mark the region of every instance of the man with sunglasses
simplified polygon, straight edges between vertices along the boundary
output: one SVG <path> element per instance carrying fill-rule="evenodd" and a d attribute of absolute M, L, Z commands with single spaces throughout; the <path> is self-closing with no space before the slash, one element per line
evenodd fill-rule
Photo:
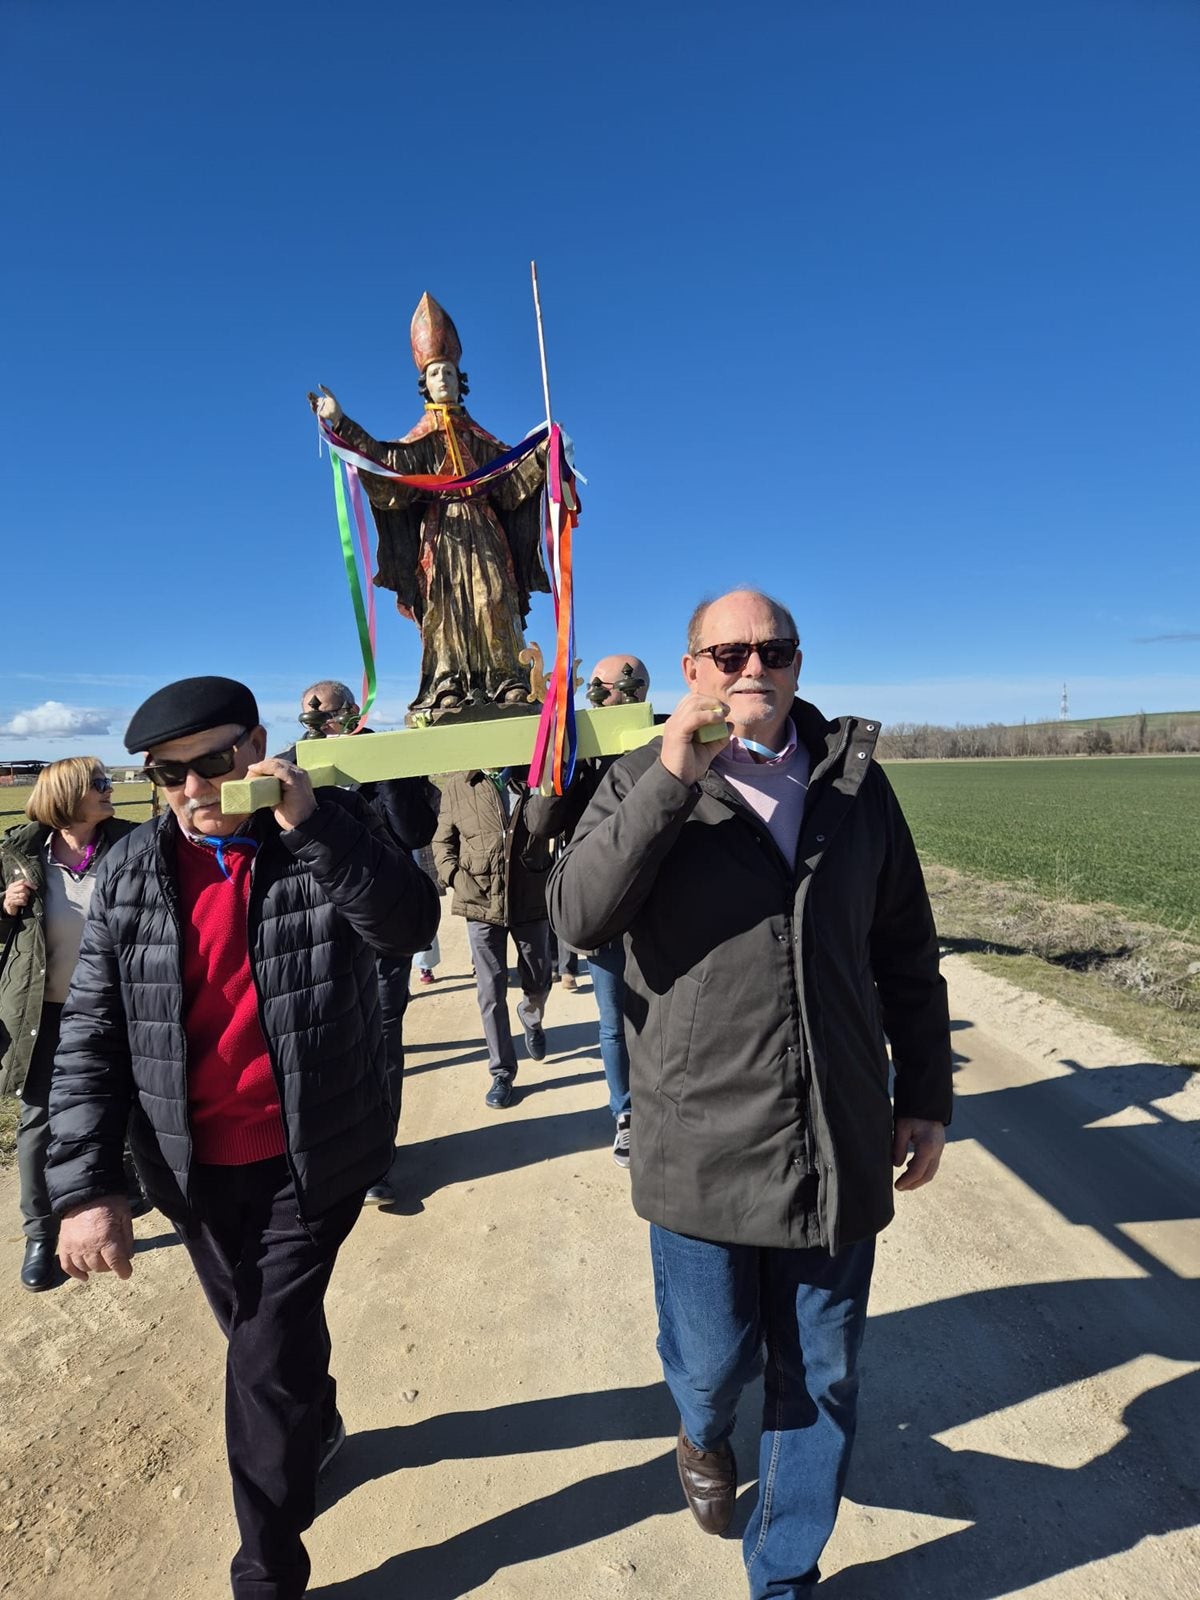
<path fill-rule="evenodd" d="M 339 1248 L 359 1214 L 365 1189 L 389 1166 L 393 1139 L 376 977 L 377 955 L 402 956 L 426 945 L 436 929 L 439 905 L 432 886 L 357 795 L 313 787 L 293 762 L 264 758 L 266 737 L 251 690 L 229 678 L 205 677 L 172 682 L 135 711 L 124 742 L 146 753 L 145 773 L 167 798 L 168 811 L 121 840 L 100 867 L 64 1016 L 52 1087 L 48 1188 L 60 1222 L 59 1261 L 78 1280 L 106 1270 L 128 1278 L 134 1249 L 120 1163 L 126 1121 L 148 1196 L 175 1224 L 227 1340 L 226 1441 L 241 1545 L 231 1565 L 232 1591 L 242 1600 L 292 1600 L 305 1592 L 310 1564 L 300 1536 L 314 1518 L 317 1475 L 345 1439 L 329 1369 L 330 1341 L 322 1303 Z M 273 776 L 282 790 L 277 807 L 235 817 L 221 811 L 222 779 Z"/>
<path fill-rule="evenodd" d="M 552 924 L 571 944 L 589 948 L 623 935 L 633 1110 L 632 1191 L 635 1210 L 650 1222 L 661 1362 L 680 1413 L 676 1460 L 686 1500 L 704 1532 L 723 1534 L 733 1516 L 738 1469 L 729 1443 L 741 1390 L 761 1371 L 765 1380 L 757 1501 L 742 1547 L 752 1600 L 801 1596 L 819 1582 L 819 1557 L 833 1529 L 855 1430 L 858 1361 L 877 1234 L 893 1217 L 891 1167 L 907 1165 L 894 1188 L 911 1192 L 935 1175 L 951 1110 L 951 1061 L 947 1002 L 930 908 L 912 840 L 885 776 L 872 759 L 879 723 L 850 716 L 831 720 L 795 694 L 801 663 L 796 626 L 788 609 L 758 591 L 738 590 L 701 605 L 692 618 L 682 670 L 689 691 L 651 744 L 616 762 L 600 786 L 549 883 Z M 699 730 L 717 726 L 721 736 L 700 743 Z"/>

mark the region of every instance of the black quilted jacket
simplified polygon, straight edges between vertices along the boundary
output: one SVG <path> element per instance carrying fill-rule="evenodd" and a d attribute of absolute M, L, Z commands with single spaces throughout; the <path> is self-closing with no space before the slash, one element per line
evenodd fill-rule
<path fill-rule="evenodd" d="M 256 813 L 245 831 L 262 842 L 254 863 L 248 913 L 249 948 L 261 1022 L 279 1091 L 290 1163 L 303 1215 L 315 1216 L 381 1177 L 392 1156 L 393 1128 L 385 1076 L 375 955 L 402 955 L 428 947 L 440 915 L 436 890 L 356 795 L 322 788 L 313 817 L 283 834 L 269 810 Z M 131 1108 L 130 1138 L 148 1197 L 167 1216 L 187 1225 L 191 1145 L 187 1110 L 187 1043 L 182 1020 L 181 937 L 176 872 L 177 825 L 172 814 L 142 825 L 109 852 L 100 870 L 63 1019 L 51 1090 L 52 1139 L 46 1176 L 56 1213 L 123 1189 L 122 1147 Z"/>

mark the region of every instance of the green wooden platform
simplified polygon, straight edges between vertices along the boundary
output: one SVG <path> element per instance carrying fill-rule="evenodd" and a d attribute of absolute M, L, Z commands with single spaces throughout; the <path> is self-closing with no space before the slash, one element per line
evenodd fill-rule
<path fill-rule="evenodd" d="M 314 787 L 349 784 L 488 768 L 529 765 L 539 721 L 535 715 L 514 715 L 457 725 L 449 721 L 430 727 L 299 742 L 296 761 L 309 775 Z M 650 704 L 634 704 L 581 710 L 576 713 L 579 759 L 620 755 L 649 741 L 657 733 Z M 222 809 L 226 814 L 241 815 L 279 803 L 279 784 L 273 777 L 231 781 L 222 785 Z M 722 736 L 725 725 L 715 724 L 699 734 L 704 741 Z"/>

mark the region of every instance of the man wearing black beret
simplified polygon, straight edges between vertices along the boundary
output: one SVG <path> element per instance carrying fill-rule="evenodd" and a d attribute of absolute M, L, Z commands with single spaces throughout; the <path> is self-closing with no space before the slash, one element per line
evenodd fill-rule
<path fill-rule="evenodd" d="M 125 737 L 129 751 L 146 751 L 146 772 L 170 807 L 110 850 L 99 873 L 63 1021 L 53 1080 L 48 1185 L 61 1225 L 59 1252 L 63 1269 L 83 1282 L 94 1271 L 130 1277 L 134 1245 L 121 1161 L 126 1123 L 148 1197 L 175 1224 L 227 1339 L 226 1444 L 241 1542 L 231 1567 L 232 1592 L 243 1600 L 293 1600 L 305 1593 L 310 1565 L 300 1536 L 314 1518 L 317 1477 L 345 1438 L 329 1368 L 330 1340 L 322 1303 L 339 1247 L 359 1214 L 365 1190 L 387 1171 L 393 1136 L 375 970 L 376 956 L 404 957 L 429 945 L 439 920 L 437 892 L 359 797 L 337 789 L 315 790 L 293 762 L 265 758 L 266 737 L 251 690 L 228 678 L 202 676 L 168 684 L 136 710 Z M 259 776 L 279 779 L 280 804 L 247 816 L 226 816 L 220 806 L 222 781 Z"/>

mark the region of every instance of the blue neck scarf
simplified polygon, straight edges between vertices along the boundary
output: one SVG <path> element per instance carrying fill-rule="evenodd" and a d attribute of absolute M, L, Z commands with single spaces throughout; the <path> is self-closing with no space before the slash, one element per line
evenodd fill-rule
<path fill-rule="evenodd" d="M 193 842 L 214 850 L 217 864 L 226 881 L 231 881 L 232 875 L 226 863 L 224 853 L 226 847 L 235 844 L 247 846 L 256 852 L 260 846 L 258 840 L 245 836 L 233 835 L 222 838 L 189 835 L 188 836 Z"/>

